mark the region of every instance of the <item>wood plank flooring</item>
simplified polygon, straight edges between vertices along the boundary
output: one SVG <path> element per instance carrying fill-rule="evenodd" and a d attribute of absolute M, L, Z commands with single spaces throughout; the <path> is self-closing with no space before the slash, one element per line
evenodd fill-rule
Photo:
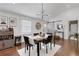
<path fill-rule="evenodd" d="M 63 40 L 65 41 L 60 40 L 55 43 L 58 44 L 62 46 L 61 50 L 60 48 L 59 51 L 54 55 L 57 56 L 79 56 L 79 47 L 77 47 L 76 41 L 72 40 L 68 41 L 70 40 Z M 3 50 L 0 51 L 0 56 L 19 56 L 18 51 L 17 53 L 17 49 L 20 49 L 24 47 L 24 44 L 21 45 L 23 46 L 18 46 L 11 48 L 10 48 Z"/>

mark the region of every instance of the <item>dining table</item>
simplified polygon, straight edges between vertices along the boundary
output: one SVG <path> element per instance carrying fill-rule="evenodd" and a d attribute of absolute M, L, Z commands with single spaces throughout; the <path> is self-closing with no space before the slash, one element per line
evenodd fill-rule
<path fill-rule="evenodd" d="M 35 46 L 36 44 L 37 50 L 37 56 L 40 56 L 40 47 L 41 45 L 40 44 L 42 41 L 48 39 L 46 38 L 52 34 L 44 34 L 43 36 L 41 35 L 37 35 L 35 36 L 31 34 L 32 35 L 28 35 L 24 34 L 23 36 L 25 36 L 29 37 L 30 43 L 34 44 Z M 55 40 L 53 38 L 54 42 L 54 48 L 55 46 Z"/>
<path fill-rule="evenodd" d="M 36 45 L 37 43 L 37 56 L 41 55 L 40 54 L 40 42 L 42 42 L 42 40 L 47 38 L 48 36 L 46 33 L 45 36 L 41 36 L 39 35 L 35 36 L 31 35 L 33 36 L 29 36 L 28 35 L 29 39 L 33 39 L 35 42 Z"/>

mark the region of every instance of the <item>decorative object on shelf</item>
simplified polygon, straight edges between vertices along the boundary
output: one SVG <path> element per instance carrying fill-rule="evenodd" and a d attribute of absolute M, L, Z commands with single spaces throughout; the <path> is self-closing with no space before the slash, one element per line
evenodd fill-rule
<path fill-rule="evenodd" d="M 16 22 L 17 19 L 14 17 L 9 17 L 9 26 L 11 26 L 15 27 L 16 25 L 17 20 Z"/>
<path fill-rule="evenodd" d="M 39 30 L 41 29 L 41 23 L 37 22 L 36 25 L 36 29 Z"/>
<path fill-rule="evenodd" d="M 7 25 L 8 21 L 7 23 L 7 16 L 0 16 L 0 25 Z"/>
<path fill-rule="evenodd" d="M 10 28 L 14 28 L 16 25 L 16 21 L 17 23 L 16 19 L 17 21 L 16 17 L 12 17 L 0 15 L 0 33 L 2 31 L 6 31 L 4 30 L 8 31 L 8 30 L 9 26 Z M 9 30 L 13 30 L 11 29 L 9 29 Z"/>
<path fill-rule="evenodd" d="M 5 22 L 1 22 L 1 24 L 7 24 Z"/>

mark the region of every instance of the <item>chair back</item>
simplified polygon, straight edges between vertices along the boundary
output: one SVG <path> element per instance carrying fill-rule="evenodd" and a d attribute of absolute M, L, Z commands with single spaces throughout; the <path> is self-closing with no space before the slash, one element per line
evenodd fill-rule
<path fill-rule="evenodd" d="M 78 38 L 78 33 L 75 33 L 74 36 L 76 38 Z"/>
<path fill-rule="evenodd" d="M 15 40 L 17 40 L 18 42 L 21 41 L 21 36 L 15 36 Z M 13 38 L 13 37 L 12 38 Z M 18 39 L 18 40 L 17 40 Z"/>
<path fill-rule="evenodd" d="M 48 43 L 52 41 L 52 35 L 50 35 L 47 37 L 47 41 Z"/>
<path fill-rule="evenodd" d="M 39 35 L 39 33 L 35 33 L 33 34 L 34 36 Z"/>
<path fill-rule="evenodd" d="M 29 37 L 24 36 L 24 38 L 25 44 L 29 44 Z"/>

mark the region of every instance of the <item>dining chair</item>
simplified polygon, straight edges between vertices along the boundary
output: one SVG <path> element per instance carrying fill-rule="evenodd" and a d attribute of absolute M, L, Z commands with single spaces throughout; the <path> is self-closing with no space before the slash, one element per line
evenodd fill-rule
<path fill-rule="evenodd" d="M 52 46 L 51 42 L 52 44 L 52 35 L 51 35 L 46 38 L 48 39 L 43 39 L 42 43 L 46 45 L 46 53 L 48 53 L 48 49 L 47 44 L 50 43 L 50 49 L 52 49 L 51 45 Z"/>
<path fill-rule="evenodd" d="M 21 36 L 15 36 L 15 46 L 17 45 L 17 41 L 21 46 Z"/>
<path fill-rule="evenodd" d="M 29 48 L 29 57 L 30 55 L 30 48 L 34 46 L 29 42 L 29 37 L 25 36 L 24 35 L 25 47 L 25 54 L 26 52 L 26 46 L 28 51 L 28 46 Z"/>
<path fill-rule="evenodd" d="M 39 35 L 39 33 L 35 33 L 33 34 L 34 36 Z"/>

